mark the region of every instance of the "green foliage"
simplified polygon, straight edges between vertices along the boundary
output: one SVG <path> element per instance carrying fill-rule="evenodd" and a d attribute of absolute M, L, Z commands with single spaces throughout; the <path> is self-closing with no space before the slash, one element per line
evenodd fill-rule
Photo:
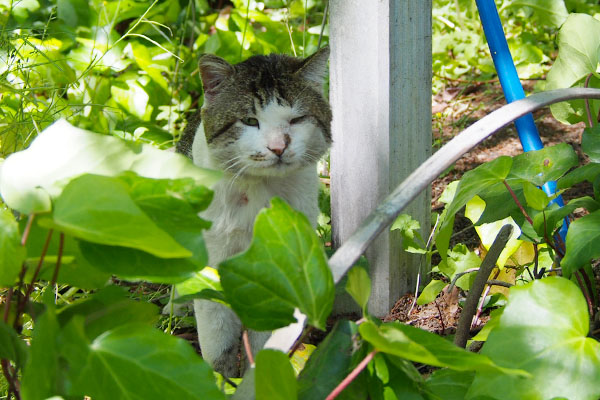
<path fill-rule="evenodd" d="M 509 300 L 497 326 L 492 330 L 482 352 L 499 365 L 526 370 L 531 374 L 530 379 L 508 375 L 495 375 L 483 370 L 477 371 L 470 395 L 484 395 L 498 399 L 516 398 L 543 399 L 562 397 L 572 399 L 597 399 L 600 394 L 600 390 L 595 383 L 600 377 L 600 363 L 597 356 L 600 345 L 595 339 L 586 337 L 589 330 L 589 319 L 586 302 L 578 288 L 571 282 L 563 278 L 551 277 L 522 286 L 511 289 Z M 559 314 L 558 309 L 569 310 Z"/>
<path fill-rule="evenodd" d="M 597 39 L 600 34 L 600 22 L 591 16 L 584 14 L 571 14 L 561 28 L 558 37 L 559 54 L 556 60 L 548 74 L 546 90 L 579 86 L 584 86 L 586 77 L 590 74 L 596 74 L 598 63 L 600 59 L 600 44 Z M 552 113 L 558 120 L 564 123 L 574 123 L 587 120 L 585 113 L 584 100 L 577 100 L 556 104 L 551 107 Z M 600 105 L 599 101 L 590 101 L 593 115 L 597 115 Z M 600 87 L 600 79 L 596 76 L 590 80 L 589 87 Z"/>
<path fill-rule="evenodd" d="M 298 398 L 297 385 L 295 374 L 287 354 L 274 350 L 264 349 L 257 354 L 256 361 L 255 384 L 257 399 L 290 400 L 294 400 Z"/>
<path fill-rule="evenodd" d="M 258 330 L 271 330 L 288 325 L 295 320 L 293 314 L 296 307 L 307 316 L 309 324 L 321 329 L 325 328 L 326 320 L 332 309 L 335 291 L 332 277 L 321 242 L 305 216 L 295 211 L 280 199 L 274 198 L 271 202 L 271 207 L 260 212 L 256 219 L 253 240 L 248 250 L 221 263 L 219 267 L 222 284 L 228 301 L 246 326 Z"/>

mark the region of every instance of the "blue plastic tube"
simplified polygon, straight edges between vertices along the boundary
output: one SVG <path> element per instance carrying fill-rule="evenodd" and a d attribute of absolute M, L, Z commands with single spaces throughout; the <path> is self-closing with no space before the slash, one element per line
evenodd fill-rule
<path fill-rule="evenodd" d="M 508 103 L 524 98 L 525 94 L 513 61 L 494 0 L 476 0 L 483 28 L 505 98 Z M 528 114 L 514 121 L 524 152 L 542 149 L 543 145 L 533 118 L 533 114 Z M 553 195 L 556 191 L 556 184 L 553 180 L 544 184 L 543 189 L 548 196 Z M 566 222 L 560 232 L 563 239 L 566 237 L 567 227 Z M 564 203 L 561 196 L 552 201 L 562 207 Z"/>

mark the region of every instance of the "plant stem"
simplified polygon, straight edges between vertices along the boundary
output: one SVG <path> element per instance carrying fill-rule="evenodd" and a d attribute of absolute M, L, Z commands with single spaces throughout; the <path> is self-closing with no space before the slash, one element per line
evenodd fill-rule
<path fill-rule="evenodd" d="M 513 229 L 512 225 L 507 224 L 502 227 L 484 259 L 475 278 L 466 300 L 465 304 L 461 313 L 455 337 L 454 344 L 465 349 L 470 330 L 471 322 L 476 311 L 478 302 L 486 284 L 489 276 L 512 233 Z"/>
<path fill-rule="evenodd" d="M 248 362 L 250 363 L 250 366 L 254 366 L 255 363 L 253 357 L 251 346 L 249 341 L 248 332 L 245 328 L 242 334 L 242 338 L 245 350 L 248 358 Z"/>
<path fill-rule="evenodd" d="M 518 199 L 516 195 L 512 189 L 506 181 L 507 180 L 503 180 L 503 182 L 505 186 L 511 195 L 511 196 L 517 205 L 518 207 L 529 223 L 533 226 L 533 221 L 524 208 Z"/>
<path fill-rule="evenodd" d="M 584 101 L 585 101 L 585 106 L 586 114 L 588 121 L 587 121 L 590 128 L 594 125 L 591 111 L 589 99 L 586 98 Z M 584 85 L 585 88 L 588 88 L 590 80 L 594 73 L 590 73 L 586 78 Z"/>
<path fill-rule="evenodd" d="M 292 347 L 288 355 L 289 358 L 292 358 L 294 354 L 300 346 L 301 345 L 303 340 L 310 334 L 314 328 L 313 327 L 309 325 L 304 331 L 302 334 L 296 341 Z"/>
<path fill-rule="evenodd" d="M 47 252 L 52 235 L 53 231 L 54 230 L 50 229 L 43 247 L 38 264 L 34 273 L 30 284 L 26 291 L 26 292 L 22 299 L 20 299 L 15 317 L 15 325 L 19 319 L 20 315 L 22 314 L 31 294 L 32 293 L 40 270 Z"/>
<path fill-rule="evenodd" d="M 64 244 L 64 233 L 60 232 L 59 245 L 56 266 L 53 274 L 51 282 L 51 286 L 55 286 L 55 285 L 57 281 L 60 268 L 62 259 Z"/>
<path fill-rule="evenodd" d="M 21 398 L 20 393 L 17 387 L 14 376 L 11 376 L 9 371 L 10 367 L 8 360 L 4 359 L 1 360 L 2 370 L 9 387 L 8 390 L 7 398 L 10 398 L 10 393 L 14 394 L 15 399 L 20 400 Z"/>
<path fill-rule="evenodd" d="M 323 17 L 320 29 L 320 33 L 319 35 L 317 48 L 320 49 L 325 26 L 326 24 L 329 7 L 329 0 L 328 0 L 325 5 L 324 11 L 323 13 Z"/>
<path fill-rule="evenodd" d="M 35 215 L 36 214 L 30 214 L 28 217 L 28 219 L 25 230 L 24 230 L 21 242 L 21 246 L 25 246 L 30 232 Z"/>
<path fill-rule="evenodd" d="M 327 396 L 325 400 L 333 400 L 360 374 L 369 363 L 373 359 L 377 352 L 377 350 L 374 350 L 368 354 L 355 368 L 331 393 Z"/>
<path fill-rule="evenodd" d="M 585 298 L 588 306 L 588 310 L 590 314 L 590 316 L 593 316 L 593 307 L 592 302 L 590 298 L 591 295 L 588 290 L 585 286 L 581 279 L 581 275 L 585 275 L 580 273 L 580 271 L 575 271 L 574 274 Z"/>

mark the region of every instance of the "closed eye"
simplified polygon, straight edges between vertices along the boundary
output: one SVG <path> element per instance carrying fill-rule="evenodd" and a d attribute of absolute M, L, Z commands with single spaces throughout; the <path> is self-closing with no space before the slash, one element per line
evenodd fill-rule
<path fill-rule="evenodd" d="M 259 126 L 259 122 L 257 118 L 249 117 L 241 119 L 241 121 L 242 123 L 249 126 L 254 126 L 258 127 Z"/>
<path fill-rule="evenodd" d="M 304 116 L 297 117 L 290 120 L 290 124 L 292 125 L 301 123 L 302 122 L 308 118 L 308 115 L 302 115 Z"/>

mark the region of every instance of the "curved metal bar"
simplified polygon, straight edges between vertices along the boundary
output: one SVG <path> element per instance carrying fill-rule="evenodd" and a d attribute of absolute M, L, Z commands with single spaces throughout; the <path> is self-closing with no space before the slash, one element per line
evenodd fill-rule
<path fill-rule="evenodd" d="M 600 89 L 580 88 L 568 88 L 534 94 L 524 99 L 510 103 L 495 111 L 470 126 L 441 148 L 410 175 L 367 217 L 359 227 L 342 245 L 329 260 L 329 265 L 332 271 L 335 282 L 339 282 L 348 269 L 356 262 L 379 233 L 383 231 L 411 201 L 448 167 L 483 140 L 518 118 L 548 105 L 562 101 L 585 98 L 600 99 Z"/>

